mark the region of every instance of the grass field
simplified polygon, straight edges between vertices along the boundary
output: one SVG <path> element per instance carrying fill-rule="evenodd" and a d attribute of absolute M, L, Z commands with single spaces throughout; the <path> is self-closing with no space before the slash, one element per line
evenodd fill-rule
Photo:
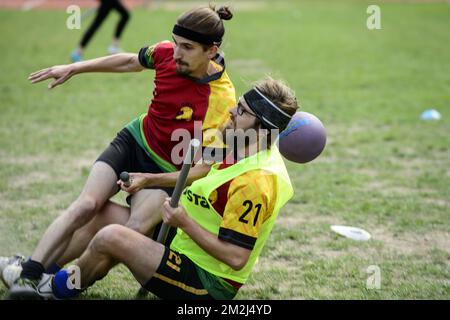
<path fill-rule="evenodd" d="M 295 89 L 304 110 L 316 114 L 327 127 L 328 143 L 325 151 L 317 161 L 307 165 L 287 164 L 296 192 L 294 197 L 282 212 L 250 281 L 239 291 L 238 299 L 450 299 L 450 5 L 442 3 L 412 3 L 380 2 L 382 29 L 370 31 L 366 28 L 368 2 L 356 1 L 255 1 L 236 11 L 234 19 L 226 23 L 227 31 L 224 45 L 229 73 L 241 95 L 250 83 L 268 73 L 284 79 Z M 0 181 L 0 255 L 29 254 L 51 221 L 78 196 L 93 161 L 120 129 L 129 121 L 146 110 L 151 97 L 153 75 L 151 71 L 134 74 L 91 74 L 77 77 L 49 92 L 44 84 L 31 85 L 26 81 L 29 73 L 48 66 L 67 63 L 69 54 L 85 30 L 67 30 L 64 25 L 68 15 L 63 11 L 4 11 L 0 12 Z M 127 51 L 136 52 L 144 45 L 169 38 L 174 20 L 183 9 L 168 10 L 161 8 L 155 11 L 135 10 L 124 35 L 123 46 Z M 86 293 L 82 298 L 117 299 L 132 299 L 139 286 L 125 267 L 118 267 Z M 104 55 L 117 17 L 109 18 L 86 52 L 87 58 Z M 358 242 L 335 235 L 329 228 L 334 224 L 357 226 L 369 231 L 373 237 L 369 242 Z M 381 289 L 366 288 L 367 267 L 377 265 L 381 272 Z M 430 108 L 438 109 L 443 117 L 441 121 L 425 122 L 420 120 L 420 112 Z M 0 296 L 6 292 L 1 286 Z"/>

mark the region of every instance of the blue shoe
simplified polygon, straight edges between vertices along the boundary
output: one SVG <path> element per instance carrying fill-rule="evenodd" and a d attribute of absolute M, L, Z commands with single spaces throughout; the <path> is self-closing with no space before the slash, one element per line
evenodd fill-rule
<path fill-rule="evenodd" d="M 80 53 L 76 50 L 71 53 L 70 58 L 72 62 L 78 62 L 83 61 L 83 57 L 81 53 Z"/>

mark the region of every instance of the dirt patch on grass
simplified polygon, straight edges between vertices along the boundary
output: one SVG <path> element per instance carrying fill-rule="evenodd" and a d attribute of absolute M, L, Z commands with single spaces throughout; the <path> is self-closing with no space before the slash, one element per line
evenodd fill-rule
<path fill-rule="evenodd" d="M 98 157 L 100 152 L 97 150 L 87 150 L 80 155 L 76 157 L 64 158 L 59 161 L 64 164 L 55 170 L 58 182 L 67 183 L 72 182 L 81 175 L 87 175 L 90 171 L 95 161 Z M 81 184 L 78 189 L 81 190 L 82 186 Z"/>
<path fill-rule="evenodd" d="M 82 153 L 79 157 L 73 158 L 69 161 L 67 161 L 67 166 L 71 167 L 74 170 L 78 170 L 85 169 L 90 170 L 96 160 L 100 154 L 100 150 L 89 150 Z"/>
<path fill-rule="evenodd" d="M 382 190 L 379 190 L 380 192 L 383 196 L 396 195 L 404 196 L 413 194 L 419 192 L 419 191 L 420 190 L 411 188 L 400 186 L 392 186 L 394 187 L 389 187 Z"/>
<path fill-rule="evenodd" d="M 43 208 L 52 212 L 54 212 L 63 203 L 68 203 L 73 194 L 67 193 L 56 195 L 44 194 L 38 198 L 30 198 L 26 199 L 14 200 L 9 199 L 4 193 L 0 193 L 1 210 L 0 212 L 7 214 L 7 212 L 18 212 L 32 208 Z"/>
<path fill-rule="evenodd" d="M 372 192 L 377 191 L 384 190 L 387 188 L 386 183 L 381 180 L 372 180 L 364 185 L 364 191 L 368 192 Z"/>
<path fill-rule="evenodd" d="M 297 240 L 287 239 L 282 241 L 271 254 L 277 256 L 277 260 L 287 252 L 296 252 L 313 256 L 334 259 L 346 255 L 354 255 L 364 257 L 369 257 L 375 253 L 376 248 L 369 249 L 361 247 L 361 242 L 354 242 L 349 244 L 345 238 L 339 236 L 330 229 L 331 225 L 349 225 L 339 218 L 327 216 L 297 215 L 299 216 L 278 217 L 277 224 L 288 230 L 302 230 L 303 234 L 301 238 Z M 337 248 L 332 248 L 336 245 Z M 340 248 L 341 244 L 344 247 Z"/>
<path fill-rule="evenodd" d="M 433 231 L 426 234 L 417 234 L 407 233 L 397 234 L 390 232 L 385 229 L 374 229 L 372 232 L 373 239 L 381 241 L 383 243 L 384 249 L 392 250 L 401 254 L 411 255 L 412 254 L 421 254 L 429 252 L 430 250 L 437 249 L 446 252 L 450 254 L 450 233 L 442 231 Z"/>
<path fill-rule="evenodd" d="M 2 156 L 0 162 L 1 165 L 19 165 L 28 168 L 33 168 L 34 170 L 25 174 L 18 174 L 10 179 L 12 188 L 20 188 L 25 187 L 30 184 L 50 182 L 71 182 L 75 177 L 79 175 L 82 170 L 89 172 L 99 154 L 99 150 L 89 150 L 76 157 L 63 157 L 56 155 L 51 156 L 39 154 L 38 155 L 14 156 Z"/>
<path fill-rule="evenodd" d="M 360 242 L 347 239 L 339 236 L 330 230 L 330 225 L 348 225 L 348 221 L 344 221 L 336 217 L 325 216 L 303 215 L 298 215 L 292 216 L 279 216 L 276 224 L 288 230 L 300 230 L 303 234 L 298 240 L 292 239 L 287 239 L 282 241 L 271 254 L 278 255 L 283 255 L 284 252 L 302 251 L 302 252 L 333 259 L 346 255 L 357 256 L 363 258 L 368 258 L 385 254 L 426 255 L 432 250 L 437 249 L 445 252 L 450 253 L 450 233 L 441 230 L 431 231 L 424 234 L 404 233 L 395 233 L 385 228 L 375 227 L 368 225 L 361 226 L 373 236 L 368 242 Z M 449 205 L 448 201 L 440 199 L 434 199 L 440 204 L 447 206 Z"/>
<path fill-rule="evenodd" d="M 420 255 L 427 256 L 431 251 L 436 249 L 446 252 L 450 254 L 450 233 L 439 231 L 434 232 L 423 235 L 416 235 L 408 233 L 400 235 L 396 235 L 385 230 L 366 228 L 372 235 L 372 239 L 367 242 L 360 242 L 338 237 L 330 231 L 326 232 L 324 229 L 323 235 L 317 235 L 309 238 L 308 243 L 299 243 L 295 241 L 288 242 L 279 246 L 273 254 L 283 254 L 283 252 L 300 252 L 320 258 L 335 259 L 347 256 L 357 257 L 361 259 L 369 259 L 386 255 Z M 282 262 L 289 267 L 289 262 Z M 295 263 L 290 262 L 295 268 Z"/>
<path fill-rule="evenodd" d="M 450 201 L 449 201 L 446 199 L 445 199 L 428 198 L 424 199 L 424 202 L 431 204 L 440 206 L 445 207 L 449 207 L 450 205 Z"/>
<path fill-rule="evenodd" d="M 361 259 L 368 259 L 375 256 L 379 256 L 379 250 L 378 246 L 366 246 L 366 242 L 361 242 L 347 239 L 335 234 L 331 230 L 322 236 L 312 238 L 310 244 L 302 245 L 298 246 L 298 249 L 320 258 L 329 259 L 337 259 L 344 256 L 348 256 L 357 257 Z M 340 249 L 340 245 L 345 245 Z M 336 245 L 338 248 L 332 248 Z"/>
<path fill-rule="evenodd" d="M 40 164 L 44 164 L 50 162 L 52 159 L 52 157 L 48 155 L 41 154 L 33 155 L 26 155 L 18 157 L 9 155 L 9 154 L 5 153 L 1 154 L 0 162 L 4 165 L 15 165 L 32 166 Z"/>
<path fill-rule="evenodd" d="M 10 178 L 11 187 L 14 188 L 23 188 L 28 186 L 29 185 L 37 183 L 49 182 L 51 180 L 51 176 L 48 172 L 40 171 L 34 171 L 30 173 L 25 175 L 19 175 L 15 177 Z"/>
<path fill-rule="evenodd" d="M 369 177 L 372 178 L 378 177 L 379 173 L 379 172 L 373 169 L 366 168 L 362 168 L 360 169 L 356 169 L 352 171 L 356 173 L 357 174 L 364 175 Z"/>
<path fill-rule="evenodd" d="M 422 172 L 423 168 L 427 168 L 437 166 L 435 165 L 440 165 L 440 162 L 430 158 L 412 157 L 407 158 L 399 157 L 390 157 L 385 160 L 393 165 L 401 166 L 404 169 L 402 174 L 406 174 L 409 176 L 418 176 Z"/>
<path fill-rule="evenodd" d="M 424 197 L 430 194 L 436 194 L 437 190 L 429 188 L 413 188 L 406 186 L 395 186 L 389 185 L 389 182 L 381 180 L 372 180 L 364 185 L 363 191 L 367 192 L 371 192 L 384 197 L 387 196 L 403 196 L 414 195 L 423 198 L 425 202 L 432 203 Z"/>
<path fill-rule="evenodd" d="M 360 156 L 361 154 L 360 150 L 356 148 L 346 148 L 345 150 L 346 154 L 352 158 L 355 158 Z"/>
<path fill-rule="evenodd" d="M 260 261 L 255 265 L 254 270 L 255 272 L 266 271 L 272 269 L 277 269 L 289 271 L 290 270 L 294 271 L 298 268 L 297 263 L 294 262 L 296 261 L 281 258 L 273 259 L 269 257 L 262 257 L 258 260 Z"/>
<path fill-rule="evenodd" d="M 284 227 L 290 229 L 297 229 L 302 226 L 321 224 L 336 224 L 337 222 L 335 217 L 325 216 L 312 216 L 308 214 L 303 214 L 299 213 L 294 215 L 284 216 L 281 214 L 278 216 L 276 224 Z"/>
<path fill-rule="evenodd" d="M 287 228 L 288 227 L 303 224 L 305 221 L 305 219 L 299 215 L 299 216 L 292 217 L 294 216 L 278 216 L 276 224 L 280 225 Z"/>

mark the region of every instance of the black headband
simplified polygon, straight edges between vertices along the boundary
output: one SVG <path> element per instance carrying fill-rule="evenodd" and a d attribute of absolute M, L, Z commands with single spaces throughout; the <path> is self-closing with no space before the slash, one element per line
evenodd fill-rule
<path fill-rule="evenodd" d="M 207 45 L 218 45 L 221 43 L 222 39 L 211 35 L 207 35 L 203 34 L 197 32 L 183 27 L 176 24 L 175 23 L 173 30 L 173 34 L 177 35 L 196 42 Z"/>
<path fill-rule="evenodd" d="M 278 129 L 282 132 L 287 126 L 292 117 L 276 105 L 261 93 L 257 88 L 254 88 L 243 95 L 244 99 L 248 105 L 262 123 L 262 127 L 266 129 Z"/>

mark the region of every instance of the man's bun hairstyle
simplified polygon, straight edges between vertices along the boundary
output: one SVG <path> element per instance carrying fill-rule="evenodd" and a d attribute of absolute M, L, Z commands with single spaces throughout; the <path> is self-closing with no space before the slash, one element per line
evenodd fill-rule
<path fill-rule="evenodd" d="M 228 6 L 221 6 L 220 8 L 216 10 L 216 13 L 219 15 L 220 19 L 225 20 L 231 20 L 233 16 L 233 14 Z"/>
<path fill-rule="evenodd" d="M 221 45 L 225 30 L 223 23 L 223 20 L 229 20 L 234 16 L 228 6 L 222 6 L 216 10 L 214 5 L 210 5 L 208 6 L 195 8 L 182 14 L 177 20 L 176 25 L 214 39 L 213 44 L 219 46 Z"/>

